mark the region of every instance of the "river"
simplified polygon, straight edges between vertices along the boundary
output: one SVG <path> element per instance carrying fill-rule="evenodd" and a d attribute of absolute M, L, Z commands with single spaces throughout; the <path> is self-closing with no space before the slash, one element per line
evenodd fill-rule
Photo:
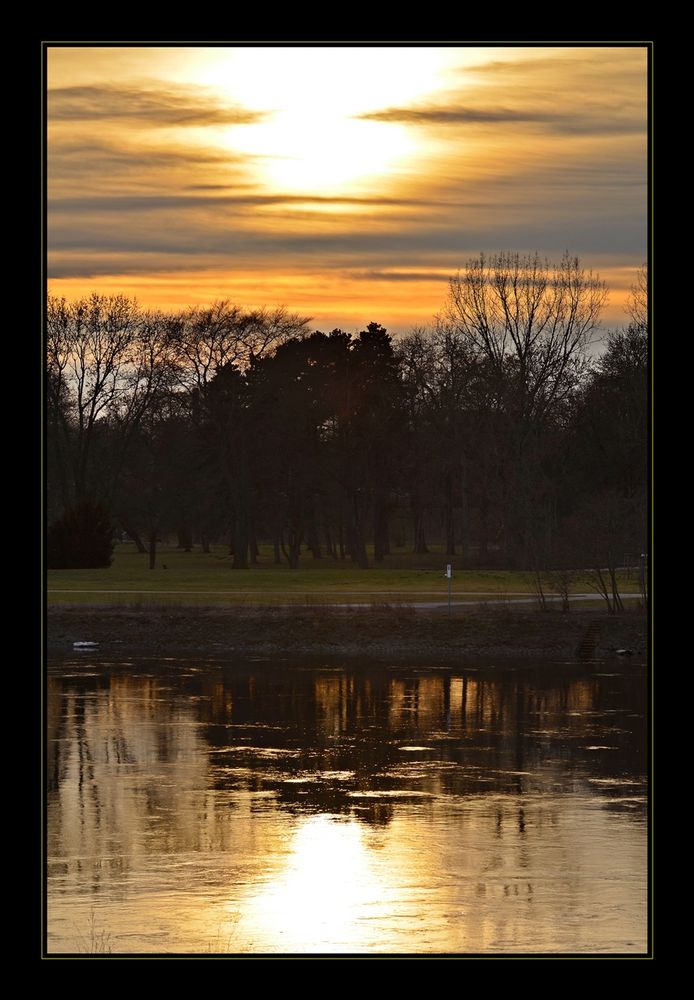
<path fill-rule="evenodd" d="M 107 662 L 85 652 L 49 666 L 47 709 L 47 954 L 349 954 L 364 955 L 643 954 L 647 948 L 647 683 L 643 665 L 620 659 L 586 664 L 513 661 L 448 665 L 248 658 L 243 661 L 137 659 Z"/>

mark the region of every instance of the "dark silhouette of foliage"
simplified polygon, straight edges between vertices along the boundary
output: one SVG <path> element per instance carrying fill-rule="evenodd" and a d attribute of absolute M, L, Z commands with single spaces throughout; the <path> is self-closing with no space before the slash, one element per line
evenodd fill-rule
<path fill-rule="evenodd" d="M 77 505 L 66 509 L 62 515 L 49 526 L 47 538 L 47 568 L 52 569 L 76 569 L 109 567 L 112 561 L 113 547 L 112 529 L 109 513 L 100 505 L 87 500 Z"/>
<path fill-rule="evenodd" d="M 175 314 L 149 313 L 123 297 L 93 296 L 75 303 L 50 299 L 47 329 L 47 438 L 49 565 L 56 567 L 109 565 L 111 552 L 109 512 L 155 568 L 157 541 L 177 538 L 182 549 L 225 541 L 234 569 L 250 569 L 269 543 L 274 562 L 296 570 L 302 559 L 350 560 L 360 567 L 385 562 L 398 547 L 429 565 L 437 548 L 459 566 L 527 568 L 567 599 L 571 569 L 604 569 L 611 606 L 619 607 L 615 571 L 645 550 L 647 514 L 648 283 L 645 271 L 637 278 L 628 307 L 629 325 L 609 334 L 602 353 L 591 350 L 604 296 L 604 284 L 567 255 L 558 263 L 506 253 L 470 261 L 451 283 L 447 306 L 434 325 L 394 340 L 376 321 L 357 333 L 308 331 L 307 320 L 281 309 L 248 311 L 225 301 Z"/>

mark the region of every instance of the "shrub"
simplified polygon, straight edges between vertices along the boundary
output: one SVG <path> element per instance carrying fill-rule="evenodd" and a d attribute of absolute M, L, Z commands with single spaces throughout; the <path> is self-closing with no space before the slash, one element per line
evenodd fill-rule
<path fill-rule="evenodd" d="M 110 566 L 112 560 L 113 544 L 111 525 L 109 513 L 100 505 L 87 501 L 65 510 L 61 517 L 49 526 L 47 538 L 47 568 L 52 569 L 97 568 Z"/>

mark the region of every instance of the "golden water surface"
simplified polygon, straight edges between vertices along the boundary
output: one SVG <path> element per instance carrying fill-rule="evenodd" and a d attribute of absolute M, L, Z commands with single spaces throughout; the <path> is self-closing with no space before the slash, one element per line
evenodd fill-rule
<path fill-rule="evenodd" d="M 108 665 L 80 660 L 52 665 L 48 707 L 48 953 L 287 954 L 508 954 L 643 953 L 647 947 L 644 678 L 639 667 L 549 665 L 498 669 L 436 669 L 378 665 L 310 665 L 266 660 L 231 664 L 148 660 Z"/>

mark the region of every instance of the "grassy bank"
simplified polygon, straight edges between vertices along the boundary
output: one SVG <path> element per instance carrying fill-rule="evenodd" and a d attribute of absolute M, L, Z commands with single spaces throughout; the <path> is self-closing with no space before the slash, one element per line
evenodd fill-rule
<path fill-rule="evenodd" d="M 147 554 L 139 554 L 131 543 L 118 543 L 111 568 L 96 570 L 53 570 L 48 573 L 48 604 L 127 604 L 151 601 L 161 604 L 227 605 L 297 603 L 403 603 L 447 599 L 447 582 L 443 574 L 447 561 L 453 564 L 452 597 L 473 596 L 499 598 L 534 594 L 531 573 L 517 571 L 460 569 L 461 557 L 449 557 L 439 551 L 417 557 L 404 551 L 389 557 L 378 567 L 362 570 L 348 562 L 303 557 L 300 569 L 293 571 L 273 564 L 270 552 L 261 552 L 259 563 L 248 570 L 233 570 L 226 547 L 216 546 L 207 554 L 197 549 L 187 553 L 172 547 L 161 547 L 155 569 L 149 570 Z M 638 592 L 637 575 L 621 572 L 620 585 L 625 594 Z M 574 587 L 575 592 L 590 592 L 588 579 L 577 577 Z"/>
<path fill-rule="evenodd" d="M 440 611 L 416 611 L 411 608 L 381 606 L 368 609 L 239 607 L 219 608 L 163 605 L 139 608 L 74 605 L 48 608 L 48 645 L 53 654 L 72 655 L 74 642 L 96 642 L 100 657 L 135 652 L 183 656 L 194 653 L 209 655 L 300 653 L 451 657 L 480 655 L 497 656 L 574 657 L 590 626 L 595 629 L 595 656 L 607 655 L 611 649 L 628 648 L 638 655 L 646 652 L 646 615 L 632 610 L 613 617 L 593 610 L 568 613 L 502 608 L 471 608 L 449 615 Z"/>

